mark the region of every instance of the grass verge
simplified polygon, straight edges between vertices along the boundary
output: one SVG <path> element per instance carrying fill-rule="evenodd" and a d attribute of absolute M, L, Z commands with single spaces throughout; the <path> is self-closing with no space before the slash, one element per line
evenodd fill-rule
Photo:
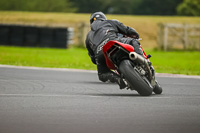
<path fill-rule="evenodd" d="M 0 46 L 0 64 L 12 65 L 21 66 L 30 66 L 41 67 L 64 68 L 72 68 L 79 69 L 96 70 L 96 66 L 91 62 L 86 49 L 77 48 L 61 49 L 40 48 L 16 47 Z M 183 74 L 192 75 L 200 75 L 200 52 L 182 51 L 165 52 L 161 51 L 151 50 L 145 50 L 147 54 L 151 54 L 152 56 L 151 61 L 156 71 L 156 72 L 163 73 Z"/>
<path fill-rule="evenodd" d="M 29 66 L 44 67 L 63 68 L 69 68 L 84 69 L 88 69 L 95 70 L 96 68 L 90 61 L 86 50 L 84 49 L 79 48 L 61 49 L 40 48 L 15 47 L 0 46 L 0 64 L 14 65 L 19 66 Z"/>

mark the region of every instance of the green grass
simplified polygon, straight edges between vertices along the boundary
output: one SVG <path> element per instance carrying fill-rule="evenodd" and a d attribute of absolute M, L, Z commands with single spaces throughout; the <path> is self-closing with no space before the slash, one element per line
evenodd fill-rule
<path fill-rule="evenodd" d="M 150 59 L 153 64 L 154 68 L 155 68 L 156 72 L 163 73 L 183 74 L 192 75 L 200 75 L 200 52 L 194 51 L 171 51 L 167 52 L 159 51 L 149 51 L 153 57 Z"/>
<path fill-rule="evenodd" d="M 0 64 L 4 64 L 22 66 L 28 66 L 45 67 L 64 68 L 68 68 L 85 69 L 89 69 L 93 70 L 97 68 L 90 62 L 89 57 L 86 50 L 77 48 L 64 49 L 60 49 L 40 48 L 34 48 L 12 47 L 0 46 Z"/>
<path fill-rule="evenodd" d="M 41 67 L 64 68 L 72 68 L 79 69 L 96 70 L 96 66 L 92 64 L 88 55 L 86 49 L 77 48 L 61 49 L 39 48 L 16 47 L 0 46 L 0 64 L 14 65 L 19 66 L 32 66 Z M 187 51 L 180 52 L 182 51 L 167 52 L 151 50 L 146 50 L 146 53 L 152 55 L 152 58 L 150 59 L 153 64 L 155 68 L 156 72 L 163 73 L 185 74 L 190 75 L 200 75 L 200 52 L 194 52 L 196 51 L 190 52 L 191 51 L 185 52 Z"/>

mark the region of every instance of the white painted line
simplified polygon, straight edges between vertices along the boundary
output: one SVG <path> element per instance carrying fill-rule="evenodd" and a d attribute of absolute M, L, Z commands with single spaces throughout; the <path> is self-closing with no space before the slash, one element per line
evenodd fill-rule
<path fill-rule="evenodd" d="M 21 66 L 7 65 L 1 65 L 0 63 L 0 69 L 2 67 L 3 68 L 4 67 L 9 68 L 24 69 L 40 70 L 47 70 L 62 71 L 66 71 L 81 72 L 85 72 L 96 73 L 98 72 L 94 70 L 90 70 L 76 69 L 62 68 L 52 68 L 38 67 L 33 67 Z"/>
<path fill-rule="evenodd" d="M 61 68 L 51 68 L 35 67 L 30 67 L 22 66 L 6 65 L 1 65 L 0 63 L 0 69 L 2 66 L 2 68 L 4 67 L 9 68 L 24 69 L 40 70 L 46 70 L 61 71 L 65 71 L 80 72 L 84 72 L 93 73 L 97 73 L 97 71 L 95 70 L 89 70 L 77 69 Z M 163 77 L 178 78 L 191 78 L 200 79 L 200 76 L 195 75 L 191 75 L 177 74 L 160 73 L 159 73 L 156 73 L 156 77 Z"/>
<path fill-rule="evenodd" d="M 57 95 L 43 94 L 0 94 L 0 96 L 13 97 L 64 97 L 75 96 L 73 95 Z"/>
<path fill-rule="evenodd" d="M 190 75 L 178 74 L 174 74 L 160 73 L 156 73 L 156 77 L 164 77 L 177 78 L 189 78 L 200 79 L 200 76 L 194 75 Z"/>

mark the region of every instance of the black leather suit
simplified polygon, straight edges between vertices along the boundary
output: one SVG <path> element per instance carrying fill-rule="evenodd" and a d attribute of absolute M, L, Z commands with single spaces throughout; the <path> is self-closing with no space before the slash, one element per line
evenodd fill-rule
<path fill-rule="evenodd" d="M 116 20 L 103 20 L 105 21 L 99 20 L 95 20 L 91 25 L 91 30 L 88 34 L 85 43 L 86 41 L 86 48 L 88 49 L 88 53 L 91 58 L 92 62 L 97 65 L 97 68 L 99 79 L 104 82 L 108 80 L 109 80 L 112 82 L 117 82 L 116 79 L 117 81 L 119 77 L 108 68 L 107 67 L 106 63 L 102 50 L 103 45 L 107 43 L 110 40 L 116 40 L 120 42 L 132 45 L 134 47 L 135 51 L 136 52 L 142 55 L 143 54 L 141 49 L 140 48 L 140 43 L 135 39 L 131 38 L 119 37 L 118 33 L 129 36 L 136 36 L 136 38 L 139 38 L 139 34 L 132 28 L 128 27 Z"/>

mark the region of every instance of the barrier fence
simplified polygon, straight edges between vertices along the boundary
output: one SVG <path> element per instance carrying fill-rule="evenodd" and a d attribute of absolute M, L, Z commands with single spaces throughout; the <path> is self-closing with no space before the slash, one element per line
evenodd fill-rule
<path fill-rule="evenodd" d="M 0 24 L 0 45 L 20 46 L 24 46 L 41 47 L 46 47 L 63 48 L 67 48 L 68 44 L 72 44 L 73 42 L 73 37 L 74 33 L 73 28 L 61 27 L 44 27 L 32 26 L 16 25 Z"/>
<path fill-rule="evenodd" d="M 158 41 L 159 46 L 166 51 L 171 48 L 175 47 L 183 49 L 191 49 L 200 50 L 200 25 L 198 24 L 173 24 L 169 23 L 171 24 L 159 24 Z"/>

